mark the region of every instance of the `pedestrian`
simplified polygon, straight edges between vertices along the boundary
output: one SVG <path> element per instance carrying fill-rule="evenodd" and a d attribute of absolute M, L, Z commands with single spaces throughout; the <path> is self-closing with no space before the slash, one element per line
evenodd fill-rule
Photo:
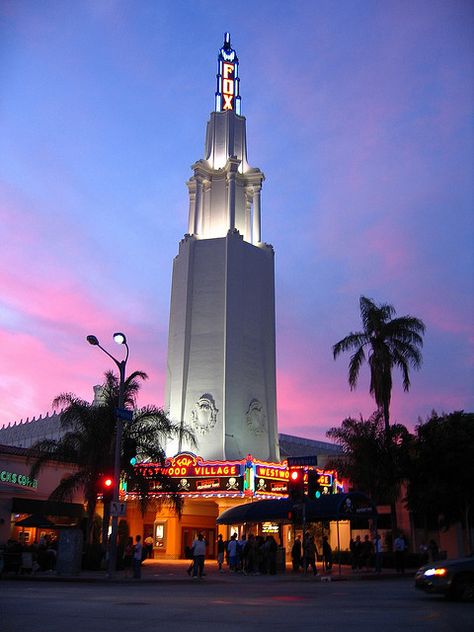
<path fill-rule="evenodd" d="M 361 557 L 362 550 L 362 545 L 359 534 L 357 535 L 355 540 L 351 539 L 350 543 L 350 547 L 352 564 L 352 568 L 353 572 L 358 572 L 362 568 Z"/>
<path fill-rule="evenodd" d="M 383 549 L 382 540 L 380 534 L 377 532 L 375 535 L 374 543 L 375 563 L 375 573 L 381 573 L 382 568 L 383 554 Z"/>
<path fill-rule="evenodd" d="M 301 566 L 302 554 L 302 550 L 301 539 L 299 535 L 298 535 L 295 540 L 291 550 L 291 556 L 293 568 L 293 572 L 298 572 Z"/>
<path fill-rule="evenodd" d="M 361 567 L 364 566 L 366 571 L 370 570 L 369 566 L 371 563 L 372 554 L 373 550 L 372 543 L 369 538 L 369 534 L 364 536 L 364 540 L 361 545 Z"/>
<path fill-rule="evenodd" d="M 132 563 L 134 552 L 133 539 L 130 535 L 127 540 L 124 550 L 123 557 L 123 563 L 125 572 L 125 576 L 129 577 L 132 576 Z"/>
<path fill-rule="evenodd" d="M 247 539 L 246 534 L 243 534 L 240 540 L 237 541 L 237 554 L 238 558 L 237 563 L 237 567 L 239 571 L 243 571 L 245 567 L 245 559 L 247 551 Z"/>
<path fill-rule="evenodd" d="M 431 558 L 431 561 L 434 562 L 438 561 L 439 557 L 439 548 L 435 540 L 431 539 L 429 542 L 428 546 L 428 550 Z"/>
<path fill-rule="evenodd" d="M 332 569 L 333 558 L 332 549 L 329 543 L 327 535 L 324 535 L 322 544 L 323 562 L 323 570 L 328 573 L 330 573 Z"/>
<path fill-rule="evenodd" d="M 219 572 L 223 572 L 223 567 L 225 551 L 225 543 L 221 534 L 218 535 L 217 544 L 217 556 L 218 568 Z"/>
<path fill-rule="evenodd" d="M 405 570 L 405 554 L 407 546 L 405 539 L 402 533 L 400 532 L 394 542 L 395 564 L 397 574 L 398 573 L 404 574 Z"/>
<path fill-rule="evenodd" d="M 133 552 L 133 579 L 141 579 L 141 569 L 143 550 L 143 546 L 141 542 L 141 535 L 136 535 L 135 541 L 136 541 Z"/>
<path fill-rule="evenodd" d="M 247 540 L 245 560 L 245 566 L 244 571 L 246 574 L 250 574 L 254 575 L 257 571 L 257 545 L 256 540 L 254 534 L 250 533 Z"/>
<path fill-rule="evenodd" d="M 193 575 L 193 579 L 202 578 L 204 574 L 204 565 L 206 549 L 206 543 L 204 539 L 203 534 L 200 532 L 197 537 L 194 541 L 192 545 L 193 557 L 194 562 Z"/>
<path fill-rule="evenodd" d="M 229 555 L 229 564 L 230 570 L 235 572 L 237 569 L 237 534 L 233 533 L 227 547 Z"/>
<path fill-rule="evenodd" d="M 266 570 L 267 573 L 272 575 L 276 574 L 277 543 L 272 535 L 268 535 L 265 540 L 265 543 L 263 549 L 264 551 Z"/>
<path fill-rule="evenodd" d="M 145 538 L 144 543 L 144 555 L 145 559 L 152 559 L 153 557 L 153 539 L 151 535 L 150 535 Z"/>
<path fill-rule="evenodd" d="M 318 574 L 317 570 L 316 561 L 317 554 L 318 554 L 315 543 L 314 538 L 311 534 L 307 533 L 303 545 L 303 549 L 304 571 L 306 575 L 309 566 L 311 566 L 314 575 Z"/>

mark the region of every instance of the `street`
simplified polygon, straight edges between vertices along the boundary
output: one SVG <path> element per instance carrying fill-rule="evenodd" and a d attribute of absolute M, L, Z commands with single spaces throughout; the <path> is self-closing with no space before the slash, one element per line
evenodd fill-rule
<path fill-rule="evenodd" d="M 110 583 L 18 581 L 0 581 L 0 632 L 72 632 L 79 631 L 96 632 L 150 630 L 158 629 L 200 632 L 253 630 L 275 632 L 307 629 L 363 631 L 380 630 L 386 632 L 403 630 L 450 631 L 473 631 L 474 609 L 472 604 L 454 603 L 416 591 L 411 577 L 366 581 L 353 580 L 322 582 L 318 579 L 287 576 L 280 577 L 209 576 L 201 580 L 166 580 L 158 582 L 126 582 Z"/>

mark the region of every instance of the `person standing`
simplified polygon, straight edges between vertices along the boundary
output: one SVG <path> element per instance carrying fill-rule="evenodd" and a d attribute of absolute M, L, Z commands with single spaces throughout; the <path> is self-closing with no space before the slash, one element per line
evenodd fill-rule
<path fill-rule="evenodd" d="M 133 552 L 133 579 L 141 579 L 141 569 L 143 550 L 143 546 L 141 542 L 141 535 L 136 535 L 136 541 Z"/>
<path fill-rule="evenodd" d="M 361 545 L 361 567 L 365 564 L 365 570 L 369 572 L 372 556 L 372 552 L 373 550 L 372 543 L 369 538 L 369 535 L 365 535 L 364 540 Z"/>
<path fill-rule="evenodd" d="M 395 540 L 394 544 L 395 562 L 396 572 L 399 573 L 404 574 L 405 570 L 405 552 L 407 547 L 405 539 L 402 533 L 399 533 L 398 537 Z"/>
<path fill-rule="evenodd" d="M 225 551 L 225 544 L 223 540 L 223 538 L 221 534 L 218 535 L 217 544 L 217 556 L 218 568 L 219 572 L 223 572 L 223 567 Z"/>
<path fill-rule="evenodd" d="M 300 536 L 297 536 L 292 547 L 291 554 L 293 569 L 294 572 L 298 572 L 301 566 L 302 548 Z"/>
<path fill-rule="evenodd" d="M 439 548 L 435 540 L 431 539 L 429 542 L 428 547 L 427 546 L 431 559 L 431 561 L 435 562 L 438 561 L 439 557 Z"/>
<path fill-rule="evenodd" d="M 383 549 L 382 540 L 380 535 L 377 531 L 374 541 L 375 563 L 375 573 L 381 573 L 382 565 L 383 553 Z"/>
<path fill-rule="evenodd" d="M 355 540 L 351 539 L 350 543 L 350 547 L 352 562 L 352 568 L 353 572 L 358 572 L 362 567 L 362 560 L 361 556 L 362 550 L 362 545 L 359 534 L 357 535 Z"/>
<path fill-rule="evenodd" d="M 329 543 L 327 535 L 324 535 L 322 544 L 323 562 L 323 570 L 328 573 L 330 573 L 332 569 L 333 558 L 332 549 Z"/>
<path fill-rule="evenodd" d="M 194 541 L 192 547 L 194 564 L 193 571 L 193 579 L 202 578 L 204 574 L 204 564 L 206 548 L 206 543 L 202 533 L 199 533 L 197 537 Z"/>
<path fill-rule="evenodd" d="M 232 535 L 227 548 L 229 556 L 229 565 L 231 571 L 237 571 L 237 536 L 234 532 Z"/>
<path fill-rule="evenodd" d="M 123 561 L 125 573 L 125 576 L 128 577 L 132 576 L 132 564 L 134 552 L 133 538 L 128 536 L 127 542 L 125 546 L 123 557 Z"/>

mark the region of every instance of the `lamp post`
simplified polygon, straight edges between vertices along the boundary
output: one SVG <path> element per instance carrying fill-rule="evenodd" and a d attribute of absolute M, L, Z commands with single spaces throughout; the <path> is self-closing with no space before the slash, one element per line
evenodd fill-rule
<path fill-rule="evenodd" d="M 118 360 L 104 348 L 100 344 L 96 336 L 92 335 L 88 335 L 86 339 L 89 344 L 99 347 L 105 354 L 111 358 L 118 368 L 119 372 L 119 389 L 118 406 L 116 422 L 115 450 L 114 457 L 114 480 L 113 501 L 119 502 L 119 494 L 121 467 L 121 450 L 123 427 L 123 422 L 121 412 L 124 407 L 124 389 L 126 364 L 129 356 L 129 349 L 125 334 L 118 332 L 113 335 L 114 341 L 118 344 L 126 346 L 126 355 L 124 360 L 120 361 Z M 108 576 L 111 577 L 115 574 L 117 558 L 117 545 L 118 515 L 112 515 L 112 529 L 108 549 Z"/>

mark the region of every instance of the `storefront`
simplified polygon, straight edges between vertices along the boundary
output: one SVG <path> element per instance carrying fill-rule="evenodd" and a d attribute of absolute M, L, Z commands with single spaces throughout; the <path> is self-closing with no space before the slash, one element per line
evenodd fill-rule
<path fill-rule="evenodd" d="M 28 459 L 28 449 L 1 445 L 0 450 L 0 544 L 5 544 L 10 538 L 27 546 L 47 536 L 54 540 L 60 527 L 76 525 L 83 517 L 83 504 L 81 495 L 77 494 L 72 503 L 52 502 L 48 500 L 51 493 L 65 476 L 71 473 L 75 467 L 71 464 L 52 461 L 46 462 L 36 478 L 30 478 L 31 464 Z"/>
<path fill-rule="evenodd" d="M 236 461 L 205 461 L 192 453 L 183 453 L 167 460 L 164 466 L 148 463 L 136 465 L 151 482 L 150 503 L 145 515 L 141 514 L 135 494 L 124 486 L 123 494 L 127 509 L 125 517 L 131 535 L 143 534 L 144 539 L 153 538 L 153 557 L 182 558 L 187 556 L 188 550 L 197 533 L 202 532 L 208 544 L 208 557 L 216 557 L 215 542 L 219 533 L 227 540 L 232 533 L 242 534 L 241 524 L 216 526 L 217 519 L 225 510 L 243 503 L 252 503 L 258 500 L 267 499 L 281 500 L 287 498 L 289 471 L 287 463 L 271 463 L 260 461 L 249 455 L 244 459 Z M 179 518 L 172 509 L 166 507 L 166 497 L 161 493 L 158 476 L 164 472 L 175 480 L 177 490 L 184 500 L 182 514 Z M 281 529 L 279 524 L 264 521 L 253 529 L 254 535 L 273 535 L 284 544 L 288 536 L 288 528 Z M 319 473 L 325 495 L 341 491 L 342 486 L 333 470 L 314 468 Z"/>

